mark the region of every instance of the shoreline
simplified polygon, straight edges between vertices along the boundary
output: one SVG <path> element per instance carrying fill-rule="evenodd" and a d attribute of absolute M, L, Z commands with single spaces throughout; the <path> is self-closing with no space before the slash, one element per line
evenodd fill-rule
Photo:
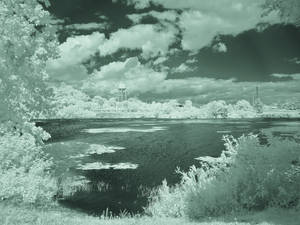
<path fill-rule="evenodd" d="M 249 225 L 253 224 L 262 225 L 276 225 L 280 224 L 289 225 L 297 225 L 300 220 L 300 215 L 299 210 L 293 209 L 284 209 L 272 208 L 261 211 L 247 211 L 237 214 L 229 215 L 225 215 L 221 217 L 205 218 L 198 221 L 193 221 L 183 217 L 174 218 L 168 217 L 156 217 L 133 215 L 125 214 L 118 217 L 113 217 L 109 215 L 103 215 L 99 217 L 92 216 L 78 211 L 69 209 L 59 205 L 54 208 L 36 208 L 33 206 L 18 206 L 7 203 L 0 203 L 0 224 L 7 225 L 15 224 L 22 225 L 28 224 L 35 225 L 80 225 L 84 224 L 93 225 L 125 225 L 129 224 L 140 225 L 189 225 Z"/>
<path fill-rule="evenodd" d="M 194 120 L 195 121 L 227 121 L 248 120 L 264 120 L 262 121 L 274 120 L 293 121 L 293 120 L 297 121 L 300 120 L 300 116 L 298 117 L 275 117 L 266 116 L 262 117 L 258 117 L 240 118 L 163 118 L 143 117 L 86 117 L 62 118 L 55 118 L 37 119 L 33 119 L 29 122 L 34 122 L 36 123 L 50 121 L 67 121 L 84 120 L 88 121 L 89 120 L 111 120 L 113 121 L 122 120 L 126 121 L 131 120 L 148 120 L 159 121 L 157 120 L 166 121 L 173 121 L 171 120 L 178 121 L 188 120 L 190 121 Z"/>

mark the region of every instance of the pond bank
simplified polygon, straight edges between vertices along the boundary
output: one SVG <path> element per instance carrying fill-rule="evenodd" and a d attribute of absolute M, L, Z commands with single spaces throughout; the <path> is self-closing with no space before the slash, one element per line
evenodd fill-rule
<path fill-rule="evenodd" d="M 125 216 L 121 218 L 103 218 L 88 216 L 85 214 L 79 213 L 75 211 L 60 207 L 53 209 L 39 209 L 22 206 L 16 206 L 0 203 L 0 224 L 5 225 L 23 225 L 27 224 L 34 225 L 80 225 L 84 224 L 91 225 L 171 225 L 169 224 L 176 225 L 248 225 L 252 224 L 263 225 L 298 225 L 300 220 L 300 215 L 299 211 L 293 210 L 271 209 L 261 212 L 253 213 L 249 213 L 246 215 L 234 216 L 212 219 L 207 218 L 200 222 L 195 221 L 193 222 L 183 218 L 158 218 L 142 216 L 144 217 L 127 217 Z"/>

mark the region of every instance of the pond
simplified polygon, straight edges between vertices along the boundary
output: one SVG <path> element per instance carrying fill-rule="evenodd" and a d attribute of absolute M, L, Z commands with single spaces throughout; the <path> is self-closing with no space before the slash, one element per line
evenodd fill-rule
<path fill-rule="evenodd" d="M 37 121 L 37 125 L 42 127 L 51 134 L 52 138 L 46 143 L 45 150 L 55 161 L 55 174 L 62 183 L 68 179 L 75 183 L 85 184 L 85 188 L 76 189 L 70 196 L 59 201 L 64 205 L 95 215 L 99 215 L 108 210 L 115 214 L 126 211 L 132 213 L 142 213 L 144 208 L 147 204 L 147 198 L 151 190 L 161 184 L 165 178 L 171 185 L 179 182 L 180 176 L 175 172 L 177 167 L 185 171 L 192 165 L 200 165 L 196 158 L 202 156 L 218 157 L 224 148 L 222 139 L 223 135 L 232 135 L 237 138 L 243 134 L 255 133 L 259 135 L 263 142 L 265 133 L 271 133 L 281 137 L 290 138 L 300 130 L 300 120 L 265 120 L 261 119 L 243 120 L 166 120 L 144 119 L 70 119 L 66 120 L 45 120 Z"/>

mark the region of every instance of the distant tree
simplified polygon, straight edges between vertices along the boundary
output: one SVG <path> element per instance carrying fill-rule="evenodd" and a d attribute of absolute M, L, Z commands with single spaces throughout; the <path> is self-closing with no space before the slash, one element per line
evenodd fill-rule
<path fill-rule="evenodd" d="M 106 100 L 106 99 L 100 96 L 97 96 L 93 97 L 92 101 L 99 105 L 101 107 L 102 107 L 104 103 Z"/>
<path fill-rule="evenodd" d="M 239 100 L 235 105 L 235 107 L 233 107 L 237 110 L 246 111 L 252 111 L 254 110 L 252 106 L 248 101 L 244 100 Z"/>
<path fill-rule="evenodd" d="M 206 106 L 208 109 L 208 113 L 211 117 L 216 118 L 227 118 L 228 116 L 228 107 L 225 101 L 221 100 L 217 101 L 214 101 L 207 104 Z"/>
<path fill-rule="evenodd" d="M 51 25 L 51 18 L 49 13 L 43 9 L 42 3 L 49 4 L 48 0 L 0 0 L 0 50 L 1 48 L 0 58 L 0 121 L 14 120 L 21 121 L 28 120 L 32 118 L 37 117 L 41 114 L 45 114 L 49 108 L 48 103 L 48 96 L 51 95 L 51 91 L 47 86 L 45 82 L 47 78 L 47 74 L 45 70 L 46 61 L 50 58 L 56 56 L 57 43 L 55 33 Z"/>
<path fill-rule="evenodd" d="M 297 110 L 297 106 L 295 102 L 286 102 L 282 104 L 281 103 L 280 108 L 288 110 Z"/>
<path fill-rule="evenodd" d="M 192 108 L 193 104 L 191 100 L 186 100 L 184 104 L 184 107 L 188 108 Z"/>
<path fill-rule="evenodd" d="M 60 86 L 56 87 L 53 88 L 54 97 L 52 98 L 54 99 L 53 102 L 57 108 L 62 108 L 66 106 L 82 104 L 86 102 L 90 101 L 90 97 L 86 94 L 79 90 L 78 90 L 71 86 L 63 83 Z"/>
<path fill-rule="evenodd" d="M 298 25 L 300 25 L 300 1 L 298 0 L 266 0 L 264 6 L 263 4 L 263 9 L 264 7 L 265 11 L 264 15 L 268 15 L 270 12 L 274 11 L 278 11 L 283 21 L 287 23 L 292 23 Z"/>
<path fill-rule="evenodd" d="M 82 91 L 78 90 L 71 86 L 63 83 L 58 87 L 53 87 L 54 96 L 52 102 L 55 109 L 53 117 L 66 118 L 77 118 L 82 117 L 84 118 L 89 117 L 87 118 L 95 117 L 97 113 L 105 104 L 107 100 L 96 95 L 93 99 Z"/>

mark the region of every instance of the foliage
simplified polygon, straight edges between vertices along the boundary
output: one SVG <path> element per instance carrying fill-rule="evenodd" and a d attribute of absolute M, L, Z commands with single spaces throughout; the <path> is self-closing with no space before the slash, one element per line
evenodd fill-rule
<path fill-rule="evenodd" d="M 26 122 L 33 118 L 47 116 L 49 108 L 51 92 L 46 83 L 47 77 L 45 69 L 46 63 L 49 58 L 56 56 L 56 49 L 57 45 L 55 33 L 51 25 L 51 18 L 49 13 L 45 11 L 42 5 L 49 6 L 48 0 L 41 1 L 35 0 L 0 0 L 0 20 L 1 24 L 0 31 L 0 48 L 2 51 L 0 55 L 0 187 L 0 201 L 7 200 L 11 200 L 20 203 L 43 203 L 51 201 L 56 191 L 56 183 L 49 172 L 53 162 L 43 153 L 42 149 L 43 141 L 51 136 L 33 124 Z"/>
<path fill-rule="evenodd" d="M 149 213 L 161 216 L 179 216 L 186 215 L 192 218 L 197 219 L 208 216 L 218 216 L 244 210 L 253 210 L 264 209 L 268 207 L 291 207 L 299 205 L 300 199 L 299 189 L 300 185 L 300 157 L 299 144 L 294 141 L 278 139 L 273 137 L 269 139 L 269 144 L 265 145 L 260 145 L 258 137 L 252 135 L 247 136 L 243 136 L 236 140 L 231 137 L 224 137 L 226 149 L 219 158 L 213 158 L 207 157 L 199 158 L 201 161 L 201 165 L 198 169 L 194 166 L 187 172 L 181 172 L 182 176 L 182 183 L 173 188 L 168 188 L 165 183 L 158 191 L 158 194 L 152 197 L 152 201 L 147 209 Z"/>
<path fill-rule="evenodd" d="M 228 117 L 231 118 L 252 118 L 256 117 L 256 112 L 254 108 L 248 101 L 244 100 L 239 100 L 236 104 L 232 106 L 230 104 L 228 107 L 228 115 L 229 113 Z"/>
<path fill-rule="evenodd" d="M 280 109 L 291 110 L 295 110 L 300 109 L 300 102 L 287 101 L 285 102 L 280 104 L 279 107 Z"/>
<path fill-rule="evenodd" d="M 251 118 L 256 117 L 256 112 L 249 102 L 245 100 L 240 100 L 234 105 L 227 104 L 225 101 L 214 101 L 199 107 L 193 105 L 192 101 L 187 100 L 182 104 L 175 100 L 170 100 L 163 102 L 157 102 L 147 103 L 137 99 L 131 98 L 123 102 L 119 102 L 114 98 L 107 99 L 99 96 L 89 97 L 87 94 L 68 85 L 62 84 L 57 87 L 53 87 L 54 91 L 53 104 L 55 108 L 53 117 L 60 118 L 74 118 L 101 117 L 103 114 L 112 116 L 116 113 L 118 117 L 137 117 L 160 118 L 177 118 L 184 119 L 188 118 L 192 119 L 201 118 Z"/>
<path fill-rule="evenodd" d="M 35 127 L 34 124 L 26 123 L 22 127 L 14 126 L 10 126 L 13 124 L 3 124 L 0 128 L 0 187 L 1 185 L 0 194 L 0 201 L 7 200 L 19 203 L 29 203 L 44 204 L 51 201 L 57 190 L 56 181 L 51 176 L 50 170 L 53 164 L 51 160 L 43 153 L 42 149 L 41 142 L 50 136 L 40 128 Z"/>
<path fill-rule="evenodd" d="M 206 106 L 208 114 L 208 118 L 227 118 L 228 116 L 228 109 L 225 101 L 219 100 L 221 101 L 213 101 L 207 104 Z"/>
<path fill-rule="evenodd" d="M 51 91 L 47 86 L 45 82 L 47 78 L 45 68 L 46 60 L 56 55 L 56 37 L 50 24 L 51 18 L 48 12 L 44 10 L 41 4 L 36 0 L 27 0 L 26 2 L 22 0 L 2 0 L 0 3 L 0 21 L 1 25 L 0 32 L 0 48 L 2 51 L 0 55 L 0 121 L 5 121 L 10 120 L 17 121 L 28 120 L 46 113 L 48 108 L 48 101 L 47 97 L 51 95 Z"/>
<path fill-rule="evenodd" d="M 96 113 L 95 112 L 99 106 L 96 102 L 92 102 L 90 97 L 84 93 L 80 91 L 75 89 L 71 86 L 63 84 L 62 84 L 58 87 L 53 88 L 54 92 L 54 96 L 52 102 L 55 108 L 54 112 L 55 116 L 55 117 L 62 118 L 73 118 L 92 117 L 96 117 Z M 99 99 L 95 97 L 95 101 L 99 101 Z"/>

